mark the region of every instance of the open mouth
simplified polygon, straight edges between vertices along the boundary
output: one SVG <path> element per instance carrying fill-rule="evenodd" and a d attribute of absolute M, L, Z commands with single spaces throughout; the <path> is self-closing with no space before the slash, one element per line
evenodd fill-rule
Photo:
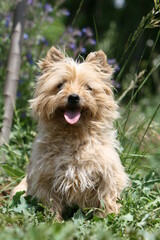
<path fill-rule="evenodd" d="M 63 111 L 64 117 L 66 121 L 66 122 L 72 125 L 77 123 L 79 120 L 81 116 L 81 114 L 86 110 L 79 108 L 67 108 L 63 109 Z"/>
<path fill-rule="evenodd" d="M 70 124 L 74 124 L 78 122 L 80 118 L 81 114 L 81 113 L 80 109 L 75 109 L 77 108 L 73 109 L 75 108 L 69 108 L 71 109 L 66 109 L 64 113 L 64 117 L 66 121 Z"/>

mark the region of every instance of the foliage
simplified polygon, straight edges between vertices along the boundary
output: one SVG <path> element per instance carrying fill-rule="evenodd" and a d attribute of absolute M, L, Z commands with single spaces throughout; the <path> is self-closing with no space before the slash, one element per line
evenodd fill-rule
<path fill-rule="evenodd" d="M 1 207 L 0 220 L 0 240 L 7 236 L 7 239 L 44 239 L 62 239 L 63 237 L 66 239 L 101 239 L 99 240 L 108 239 L 159 239 L 160 211 L 160 205 L 159 188 L 158 183 L 160 183 L 160 178 L 153 172 L 149 172 L 146 176 L 142 178 L 138 175 L 132 180 L 132 186 L 123 192 L 121 200 L 119 201 L 122 205 L 119 215 L 109 214 L 104 220 L 94 215 L 94 209 L 87 209 L 83 212 L 79 209 L 69 221 L 61 223 L 55 223 L 53 214 L 49 210 L 42 205 L 37 203 L 35 199 L 31 201 L 31 197 L 23 197 L 23 193 L 20 192 L 15 195 L 12 201 Z"/>
<path fill-rule="evenodd" d="M 113 21 L 108 23 L 108 27 L 103 36 L 99 36 L 100 27 L 95 18 L 93 31 L 87 24 L 82 26 L 77 24 L 80 18 L 84 2 L 77 7 L 73 20 L 69 21 L 72 14 L 72 8 L 67 9 L 70 5 L 63 1 L 56 1 L 53 7 L 52 2 L 28 0 L 28 11 L 25 30 L 21 70 L 15 110 L 14 121 L 9 144 L 4 146 L 0 149 L 0 154 L 6 153 L 6 163 L 1 163 L 0 186 L 0 239 L 32 239 L 123 239 L 137 239 L 154 240 L 159 239 L 160 229 L 160 166 L 159 162 L 160 154 L 159 142 L 160 138 L 160 126 L 159 122 L 160 114 L 159 96 L 149 95 L 156 91 L 149 91 L 155 85 L 159 92 L 159 72 L 160 58 L 157 49 L 160 33 L 151 31 L 156 28 L 159 23 L 159 13 L 160 5 L 158 1 L 154 1 L 154 9 L 144 16 L 137 29 L 130 37 L 124 50 L 125 54 L 120 62 L 116 59 L 108 59 L 109 63 L 116 69 L 113 81 L 117 98 L 121 107 L 121 118 L 117 123 L 118 135 L 122 148 L 120 153 L 122 161 L 132 181 L 132 185 L 123 192 L 119 201 L 122 206 L 119 215 L 109 214 L 104 220 L 96 216 L 93 209 L 76 210 L 71 208 L 64 218 L 68 219 L 61 223 L 55 222 L 53 213 L 47 208 L 30 197 L 24 197 L 22 192 L 17 193 L 13 200 L 8 198 L 10 191 L 25 174 L 25 169 L 28 163 L 33 140 L 36 134 L 36 125 L 31 118 L 27 102 L 33 95 L 31 90 L 35 83 L 35 76 L 39 74 L 35 63 L 44 56 L 49 47 L 53 44 L 63 47 L 65 44 L 67 53 L 77 58 L 80 54 L 84 57 L 89 50 L 93 51 L 97 44 L 105 50 L 110 51 L 108 56 L 113 57 L 113 45 L 116 45 L 119 26 Z M 0 2 L 0 48 L 0 74 L 2 86 L 0 90 L 2 94 L 6 73 L 6 67 L 11 32 L 13 3 L 8 0 Z M 134 55 L 147 30 L 150 36 L 140 52 L 142 58 L 135 59 Z M 0 97 L 0 106 L 2 110 L 3 99 Z M 94 31 L 98 34 L 95 38 Z M 3 116 L 0 115 L 0 123 Z M 66 27 L 65 22 L 69 23 Z"/>

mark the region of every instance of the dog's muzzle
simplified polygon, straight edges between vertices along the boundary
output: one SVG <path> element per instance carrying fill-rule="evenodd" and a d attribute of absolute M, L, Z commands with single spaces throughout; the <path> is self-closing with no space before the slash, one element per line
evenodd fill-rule
<path fill-rule="evenodd" d="M 77 123 L 79 121 L 81 114 L 81 109 L 79 104 L 80 100 L 80 99 L 79 95 L 75 94 L 72 94 L 68 96 L 67 104 L 65 108 L 64 115 L 65 120 L 70 124 L 72 125 Z"/>

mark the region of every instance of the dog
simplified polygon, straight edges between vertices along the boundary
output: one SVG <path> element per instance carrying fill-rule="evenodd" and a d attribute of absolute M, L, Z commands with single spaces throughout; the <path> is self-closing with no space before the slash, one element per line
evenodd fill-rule
<path fill-rule="evenodd" d="M 52 208 L 55 213 L 58 220 L 61 220 L 63 212 L 66 208 L 75 205 L 82 209 L 89 208 L 104 209 L 98 213 L 104 216 L 110 212 L 118 213 L 119 209 L 119 205 L 117 201 L 123 189 L 128 186 L 129 179 L 122 165 L 117 151 L 119 144 L 116 138 L 116 131 L 114 128 L 114 122 L 119 116 L 118 107 L 113 95 L 111 80 L 113 69 L 107 62 L 106 56 L 102 50 L 90 53 L 82 63 L 75 61 L 60 50 L 52 46 L 45 58 L 38 63 L 42 73 L 38 78 L 36 85 L 34 98 L 29 102 L 33 113 L 38 122 L 38 133 L 33 146 L 31 158 L 28 168 L 27 175 L 18 186 L 14 189 L 13 194 L 22 189 L 26 190 L 27 194 L 37 198 L 43 203 L 47 205 L 52 204 Z"/>

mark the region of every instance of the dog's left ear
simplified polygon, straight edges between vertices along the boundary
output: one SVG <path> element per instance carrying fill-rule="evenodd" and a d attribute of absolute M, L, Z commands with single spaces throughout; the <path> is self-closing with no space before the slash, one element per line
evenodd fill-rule
<path fill-rule="evenodd" d="M 42 71 L 48 71 L 50 67 L 51 68 L 52 68 L 54 64 L 55 63 L 59 61 L 62 61 L 65 57 L 63 53 L 60 50 L 56 49 L 53 45 L 50 50 L 47 53 L 46 57 L 42 60 L 38 62 L 38 65 Z"/>
<path fill-rule="evenodd" d="M 113 73 L 113 69 L 107 62 L 107 58 L 105 54 L 102 50 L 98 50 L 100 51 L 92 52 L 86 57 L 86 61 L 96 65 L 101 71 L 101 72 L 105 73 L 107 78 L 106 80 L 109 80 L 111 77 Z"/>

